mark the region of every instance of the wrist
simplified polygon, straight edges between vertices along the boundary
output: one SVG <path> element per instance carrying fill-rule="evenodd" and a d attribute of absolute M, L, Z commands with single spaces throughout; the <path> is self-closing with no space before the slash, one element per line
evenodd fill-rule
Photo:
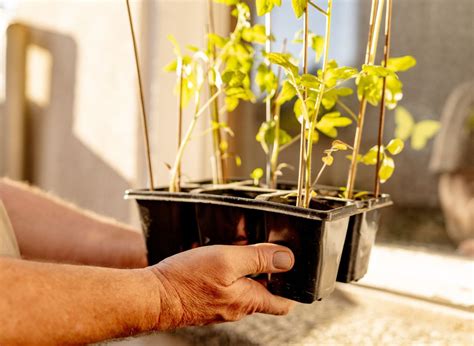
<path fill-rule="evenodd" d="M 140 332 L 147 332 L 157 330 L 159 330 L 158 323 L 160 319 L 162 306 L 162 286 L 158 279 L 148 267 L 143 269 L 134 269 L 130 271 L 135 274 L 135 279 L 141 289 L 137 292 L 138 298 L 135 302 L 138 302 L 137 313 L 133 322 L 134 327 Z"/>

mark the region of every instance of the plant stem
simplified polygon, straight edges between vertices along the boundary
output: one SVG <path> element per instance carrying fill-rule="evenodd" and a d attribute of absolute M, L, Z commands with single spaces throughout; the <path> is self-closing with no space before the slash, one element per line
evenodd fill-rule
<path fill-rule="evenodd" d="M 196 104 L 195 113 L 188 128 L 179 148 L 172 171 L 171 181 L 169 186 L 170 192 L 178 192 L 176 189 L 177 185 L 178 173 L 178 167 L 180 167 L 183 156 L 185 149 L 191 138 L 192 133 L 196 125 L 199 118 L 221 93 L 224 90 L 220 89 L 213 95 L 209 99 L 201 108 L 199 108 L 200 102 L 200 97 L 198 96 L 196 100 Z"/>
<path fill-rule="evenodd" d="M 314 188 L 317 183 L 322 175 L 322 174 L 325 170 L 327 168 L 327 164 L 325 162 L 318 173 L 317 177 L 316 178 L 312 184 L 312 188 Z"/>
<path fill-rule="evenodd" d="M 386 77 L 383 78 L 382 96 L 380 108 L 379 120 L 378 137 L 377 145 L 378 145 L 376 166 L 375 175 L 375 182 L 374 193 L 375 197 L 378 197 L 380 193 L 380 179 L 379 175 L 380 165 L 380 156 L 383 139 L 383 134 L 385 123 L 385 111 L 386 81 Z M 392 6 L 392 0 L 387 0 L 386 10 L 385 33 L 384 58 L 384 66 L 387 67 L 390 55 L 391 35 L 391 28 Z"/>
<path fill-rule="evenodd" d="M 354 112 L 343 102 L 339 100 L 337 100 L 337 104 L 347 112 L 357 124 L 358 121 L 358 118 Z"/>
<path fill-rule="evenodd" d="M 312 184 L 311 178 L 313 139 L 312 135 L 315 130 L 316 124 L 324 93 L 325 93 L 325 77 L 327 68 L 328 60 L 330 39 L 331 29 L 332 7 L 332 0 L 328 0 L 328 6 L 326 20 L 326 26 L 324 48 L 324 57 L 322 71 L 322 82 L 319 91 L 315 106 L 315 112 L 314 119 L 311 120 L 311 125 L 310 134 L 307 141 L 307 156 L 306 169 L 305 190 L 304 207 L 309 207 L 311 196 L 310 192 Z"/>
<path fill-rule="evenodd" d="M 275 102 L 274 115 L 273 119 L 275 123 L 275 132 L 274 139 L 270 161 L 271 178 L 271 182 L 270 187 L 276 190 L 277 184 L 277 180 L 278 176 L 277 174 L 278 162 L 280 150 L 280 124 L 281 104 Z M 280 67 L 278 69 L 277 82 L 279 86 L 280 82 L 282 68 Z M 284 54 L 286 50 L 286 38 L 283 42 L 282 53 Z M 276 101 L 278 99 L 279 95 L 275 95 L 272 99 Z"/>
<path fill-rule="evenodd" d="M 277 173 L 278 161 L 280 150 L 280 135 L 279 137 L 280 129 L 280 115 L 281 105 L 277 104 L 275 108 L 274 120 L 275 124 L 275 134 L 270 161 L 271 177 L 271 181 L 270 188 L 276 189 L 277 185 Z"/>
<path fill-rule="evenodd" d="M 131 34 L 132 38 L 134 53 L 137 75 L 140 97 L 142 128 L 144 137 L 144 141 L 146 152 L 146 159 L 148 171 L 149 181 L 149 190 L 152 191 L 154 190 L 154 180 L 152 168 L 150 144 L 148 132 L 147 117 L 144 99 L 143 85 L 141 75 L 140 65 L 139 61 L 138 50 L 134 28 L 130 4 L 129 0 L 126 0 L 127 11 L 128 15 Z"/>
<path fill-rule="evenodd" d="M 265 14 L 265 33 L 266 37 L 265 44 L 265 53 L 271 53 L 271 42 L 270 38 L 271 32 L 271 12 Z M 273 185 L 272 172 L 271 154 L 268 152 L 266 159 L 266 185 L 268 186 Z M 266 108 L 266 122 L 269 123 L 272 118 L 272 100 L 267 96 L 265 104 Z M 270 63 L 267 58 L 265 62 L 269 70 L 271 67 Z M 278 130 L 275 133 L 275 140 L 279 135 Z"/>
<path fill-rule="evenodd" d="M 299 133 L 298 135 L 294 137 L 291 141 L 280 147 L 279 151 L 280 153 L 285 150 L 292 145 L 298 141 L 301 137 L 301 136 Z"/>
<path fill-rule="evenodd" d="M 178 109 L 178 151 L 180 147 L 182 140 L 182 129 L 183 111 L 183 107 L 182 103 L 183 99 L 183 77 L 184 67 L 183 60 L 179 57 L 179 86 Z M 176 168 L 177 172 L 177 178 L 175 182 L 176 185 L 175 188 L 178 193 L 181 189 L 181 164 L 180 162 Z"/>
<path fill-rule="evenodd" d="M 354 187 L 357 172 L 358 156 L 359 155 L 366 110 L 367 106 L 367 99 L 363 96 L 360 102 L 358 121 L 354 141 L 352 158 L 349 173 L 346 189 L 347 198 L 352 199 Z M 381 13 L 379 7 L 381 2 L 383 7 L 383 0 L 372 0 L 371 14 L 370 18 L 368 40 L 365 60 L 365 64 L 374 64 L 375 59 L 377 44 L 376 40 L 378 37 L 379 26 L 376 25 L 381 21 L 377 18 Z"/>
<path fill-rule="evenodd" d="M 298 175 L 298 182 L 297 207 L 303 207 L 303 187 L 304 183 L 305 173 L 304 169 L 306 164 L 305 140 L 306 122 L 306 117 L 303 117 L 301 125 L 300 142 L 299 164 Z M 306 74 L 308 70 L 308 50 L 309 28 L 309 16 L 308 1 L 304 13 L 304 23 L 303 46 L 303 72 Z M 304 97 L 302 100 L 303 107 L 306 108 L 307 88 L 305 88 Z M 299 89 L 296 87 L 297 91 Z"/>
<path fill-rule="evenodd" d="M 213 183 L 216 184 L 223 184 L 225 180 L 225 164 L 220 145 L 222 135 L 219 127 L 213 127 L 212 135 L 213 157 L 214 164 Z M 208 8 L 208 33 L 214 33 L 214 16 L 212 0 L 207 0 Z M 219 108 L 218 99 L 214 98 L 211 110 L 211 123 L 220 123 Z M 211 67 L 215 63 L 216 53 L 215 47 L 212 43 L 210 51 L 210 63 Z M 215 95 L 217 91 L 216 85 L 209 85 L 209 95 Z M 209 73 L 215 73 L 211 68 Z"/>

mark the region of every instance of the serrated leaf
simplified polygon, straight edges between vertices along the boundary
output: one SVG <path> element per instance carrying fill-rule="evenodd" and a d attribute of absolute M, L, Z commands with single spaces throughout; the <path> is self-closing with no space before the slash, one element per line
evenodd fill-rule
<path fill-rule="evenodd" d="M 437 134 L 441 126 L 440 122 L 433 120 L 425 120 L 421 121 L 414 126 L 411 141 L 411 145 L 414 150 L 422 150 L 426 145 L 429 140 Z"/>
<path fill-rule="evenodd" d="M 282 67 L 288 72 L 292 74 L 294 76 L 298 75 L 298 67 L 291 62 L 290 59 L 291 56 L 289 54 L 275 53 L 269 53 L 264 56 L 270 61 L 270 63 L 278 65 Z"/>
<path fill-rule="evenodd" d="M 384 148 L 393 155 L 397 155 L 403 151 L 404 147 L 404 143 L 401 139 L 397 138 L 396 139 L 392 139 L 389 143 L 389 144 Z"/>

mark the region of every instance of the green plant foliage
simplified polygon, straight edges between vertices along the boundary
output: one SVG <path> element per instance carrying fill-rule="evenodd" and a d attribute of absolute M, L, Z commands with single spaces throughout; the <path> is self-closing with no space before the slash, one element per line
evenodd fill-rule
<path fill-rule="evenodd" d="M 308 4 L 308 0 L 292 0 L 292 5 L 296 18 L 300 18 L 304 13 Z"/>
<path fill-rule="evenodd" d="M 282 85 L 282 86 L 281 90 L 276 100 L 277 105 L 282 105 L 287 102 L 292 100 L 296 95 L 296 90 L 294 86 L 287 80 L 285 80 Z"/>
<path fill-rule="evenodd" d="M 273 97 L 278 87 L 278 82 L 277 77 L 273 71 L 265 63 L 261 63 L 258 68 L 255 79 L 255 81 L 261 92 L 266 92 L 269 97 Z"/>
<path fill-rule="evenodd" d="M 402 152 L 404 148 L 404 142 L 399 138 L 395 138 L 390 141 L 388 145 L 380 147 L 380 166 L 378 174 L 381 183 L 385 183 L 390 179 L 394 172 L 395 168 L 395 163 L 393 159 L 390 155 L 396 156 Z M 377 158 L 378 146 L 373 146 L 364 156 L 359 156 L 358 161 L 366 165 L 372 166 L 377 164 Z"/>
<path fill-rule="evenodd" d="M 308 39 L 310 44 L 310 48 L 315 52 L 316 56 L 316 62 L 319 62 L 322 56 L 324 49 L 324 37 L 317 35 L 310 31 L 309 30 Z M 301 30 L 296 33 L 292 42 L 295 43 L 299 44 L 303 44 L 304 40 L 303 39 L 303 30 Z"/>
<path fill-rule="evenodd" d="M 383 82 L 383 78 L 386 78 L 386 92 L 385 97 L 386 107 L 390 109 L 394 109 L 403 97 L 403 85 L 396 72 L 402 72 L 408 70 L 416 65 L 416 60 L 411 56 L 404 56 L 389 59 L 386 67 L 379 65 L 364 65 L 361 72 L 356 79 L 357 88 L 359 100 L 364 98 L 372 105 L 377 106 L 381 100 L 382 96 Z"/>
<path fill-rule="evenodd" d="M 431 120 L 424 120 L 416 123 L 413 116 L 411 114 L 406 108 L 399 106 L 395 112 L 395 119 L 396 125 L 395 136 L 404 141 L 408 140 L 411 136 L 411 147 L 415 150 L 421 150 L 426 147 L 428 141 L 432 138 L 439 132 L 441 125 L 439 121 Z"/>
<path fill-rule="evenodd" d="M 268 153 L 270 145 L 272 145 L 275 139 L 275 131 L 276 125 L 274 120 L 270 120 L 272 121 L 262 123 L 258 132 L 256 136 L 256 140 L 260 143 L 265 153 Z M 290 142 L 292 138 L 285 130 L 279 129 L 279 137 L 280 145 L 284 145 Z"/>
<path fill-rule="evenodd" d="M 257 15 L 260 16 L 265 15 L 265 14 L 270 12 L 273 10 L 274 6 L 281 6 L 281 1 L 283 0 L 256 0 L 256 5 Z"/>
<path fill-rule="evenodd" d="M 256 186 L 260 185 L 259 184 L 260 179 L 264 176 L 264 172 L 262 168 L 257 168 L 255 169 L 254 169 L 250 175 L 250 176 L 254 181 L 254 185 Z"/>
<path fill-rule="evenodd" d="M 341 113 L 336 111 L 337 112 L 331 112 L 326 114 L 317 122 L 316 127 L 322 133 L 331 138 L 337 138 L 338 134 L 337 128 L 342 127 L 346 127 L 352 124 L 352 120 L 349 118 L 341 116 Z"/>

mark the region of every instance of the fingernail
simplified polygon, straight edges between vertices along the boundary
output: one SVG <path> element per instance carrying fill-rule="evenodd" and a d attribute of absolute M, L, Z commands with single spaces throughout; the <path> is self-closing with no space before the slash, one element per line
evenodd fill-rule
<path fill-rule="evenodd" d="M 289 253 L 287 252 L 279 251 L 274 253 L 273 258 L 273 264 L 275 268 L 285 270 L 290 269 L 292 264 L 292 259 Z"/>

